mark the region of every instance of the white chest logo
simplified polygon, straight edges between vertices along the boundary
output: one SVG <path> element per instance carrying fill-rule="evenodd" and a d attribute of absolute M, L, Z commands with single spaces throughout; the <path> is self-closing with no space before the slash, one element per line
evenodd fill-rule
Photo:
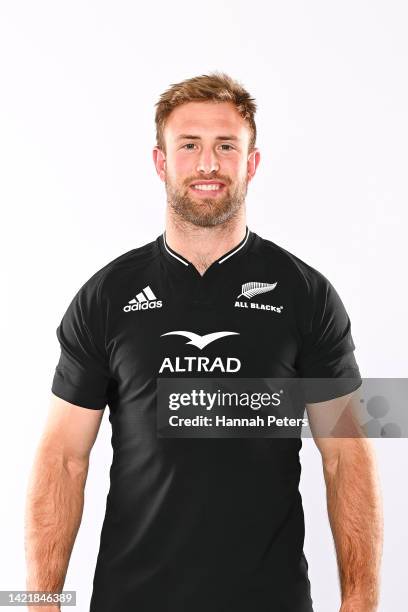
<path fill-rule="evenodd" d="M 242 296 L 251 299 L 253 296 L 273 290 L 276 286 L 277 282 L 273 283 L 253 282 L 248 282 L 243 284 L 241 290 L 241 294 L 238 295 L 236 299 Z"/>
<path fill-rule="evenodd" d="M 220 338 L 230 335 L 239 335 L 239 332 L 233 332 L 225 331 L 209 333 L 202 336 L 198 334 L 188 331 L 173 331 L 162 334 L 161 336 L 172 335 L 180 335 L 186 337 L 190 341 L 186 343 L 197 347 L 201 350 L 211 343 Z"/>
<path fill-rule="evenodd" d="M 141 291 L 123 307 L 123 311 L 126 312 L 139 311 L 153 309 L 162 307 L 163 302 L 156 297 L 150 286 L 147 286 Z"/>
<path fill-rule="evenodd" d="M 240 297 L 248 298 L 242 301 L 235 301 L 234 307 L 244 309 L 248 311 L 253 310 L 261 310 L 268 311 L 280 314 L 285 306 L 281 305 L 274 305 L 254 302 L 250 300 L 255 296 L 274 290 L 277 285 L 277 281 L 273 283 L 257 282 L 253 281 L 242 284 L 241 293 L 234 299 L 239 300 Z"/>

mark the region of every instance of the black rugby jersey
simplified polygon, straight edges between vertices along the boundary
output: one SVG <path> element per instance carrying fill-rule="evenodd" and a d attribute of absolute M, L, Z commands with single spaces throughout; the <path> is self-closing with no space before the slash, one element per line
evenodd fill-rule
<path fill-rule="evenodd" d="M 349 317 L 334 287 L 321 273 L 272 241 L 264 239 L 247 228 L 244 240 L 211 264 L 202 276 L 188 260 L 167 246 L 165 232 L 152 242 L 121 255 L 94 274 L 76 293 L 56 330 L 61 352 L 52 383 L 53 394 L 88 410 L 109 408 L 113 453 L 107 502 L 94 578 L 90 612 L 304 612 L 313 611 L 307 561 L 304 554 L 304 516 L 299 488 L 301 438 L 168 438 L 157 436 L 156 407 L 157 384 L 161 377 L 349 377 L 345 394 L 360 386 L 361 380 L 355 357 Z"/>

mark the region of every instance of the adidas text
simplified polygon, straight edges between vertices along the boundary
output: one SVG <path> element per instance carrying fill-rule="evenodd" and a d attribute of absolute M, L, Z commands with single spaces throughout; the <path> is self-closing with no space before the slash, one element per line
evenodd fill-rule
<path fill-rule="evenodd" d="M 123 310 L 126 312 L 141 310 L 145 310 L 149 309 L 158 308 L 162 307 L 162 301 L 158 300 L 156 301 L 150 301 L 146 302 L 129 304 L 125 306 L 124 306 Z"/>

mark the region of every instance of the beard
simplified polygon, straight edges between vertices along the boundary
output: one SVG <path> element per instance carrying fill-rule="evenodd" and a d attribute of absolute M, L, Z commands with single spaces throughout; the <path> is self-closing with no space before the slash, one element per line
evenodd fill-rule
<path fill-rule="evenodd" d="M 248 186 L 248 182 L 246 177 L 232 186 L 227 177 L 210 177 L 214 180 L 221 180 L 225 185 L 222 195 L 215 197 L 207 198 L 190 196 L 191 191 L 189 185 L 196 180 L 200 180 L 200 178 L 193 177 L 185 181 L 185 187 L 181 187 L 166 178 L 165 183 L 168 203 L 175 214 L 183 220 L 200 227 L 213 227 L 223 223 L 235 216 L 244 204 Z"/>

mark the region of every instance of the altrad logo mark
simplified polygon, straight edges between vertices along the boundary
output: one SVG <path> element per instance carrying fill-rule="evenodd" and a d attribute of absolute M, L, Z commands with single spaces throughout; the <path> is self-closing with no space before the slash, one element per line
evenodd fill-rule
<path fill-rule="evenodd" d="M 228 357 L 224 360 L 220 357 L 215 357 L 212 361 L 210 358 L 202 356 L 188 356 L 180 357 L 178 356 L 174 358 L 165 357 L 160 368 L 159 373 L 165 371 L 172 372 L 212 372 L 217 371 L 233 373 L 239 371 L 241 367 L 241 363 L 239 359 L 234 357 Z M 202 335 L 188 331 L 179 330 L 163 333 L 161 336 L 179 335 L 189 339 L 188 344 L 197 347 L 200 351 L 213 342 L 227 336 L 236 335 L 240 333 L 231 331 L 214 332 Z"/>

